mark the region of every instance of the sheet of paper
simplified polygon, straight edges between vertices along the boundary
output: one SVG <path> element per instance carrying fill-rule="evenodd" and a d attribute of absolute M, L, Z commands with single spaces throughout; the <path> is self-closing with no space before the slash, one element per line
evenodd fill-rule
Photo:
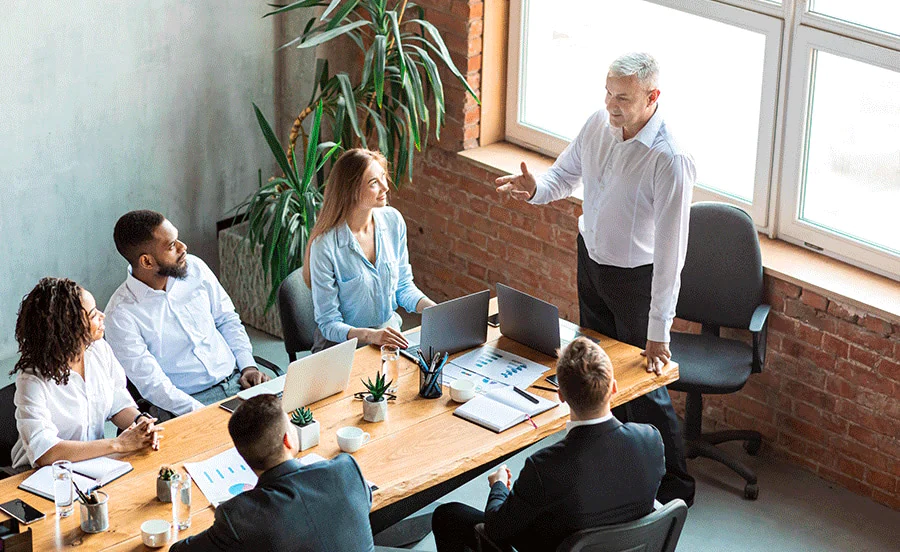
<path fill-rule="evenodd" d="M 517 386 L 523 389 L 534 383 L 548 368 L 532 361 L 492 346 L 485 345 L 470 352 L 450 362 L 461 369 L 468 372 L 478 374 L 493 381 L 512 386 Z"/>
<path fill-rule="evenodd" d="M 184 463 L 185 467 L 197 486 L 214 507 L 247 490 L 254 488 L 258 479 L 254 472 L 244 461 L 235 448 L 231 448 L 206 460 L 192 463 Z"/>
<path fill-rule="evenodd" d="M 477 394 L 484 395 L 495 389 L 508 387 L 506 385 L 488 377 L 462 368 L 449 361 L 443 369 L 442 381 L 443 385 L 449 387 L 452 382 L 458 379 L 466 379 L 472 381 L 475 385 L 475 390 Z"/>

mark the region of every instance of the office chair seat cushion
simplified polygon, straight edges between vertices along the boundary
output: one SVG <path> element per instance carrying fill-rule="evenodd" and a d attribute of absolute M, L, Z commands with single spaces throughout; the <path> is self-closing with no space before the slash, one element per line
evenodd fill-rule
<path fill-rule="evenodd" d="M 752 347 L 748 344 L 735 340 L 722 338 L 711 335 L 678 333 L 672 332 L 670 346 L 673 360 L 679 363 L 680 379 L 667 386 L 672 390 L 688 392 L 699 392 L 705 394 L 722 394 L 736 392 L 742 388 L 751 374 L 752 362 Z"/>

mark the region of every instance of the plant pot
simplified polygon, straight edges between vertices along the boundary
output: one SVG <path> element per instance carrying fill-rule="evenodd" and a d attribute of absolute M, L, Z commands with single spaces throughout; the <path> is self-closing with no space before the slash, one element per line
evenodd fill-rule
<path fill-rule="evenodd" d="M 318 421 L 314 421 L 304 426 L 296 425 L 300 446 L 300 451 L 303 451 L 318 445 L 320 437 L 320 425 Z"/>
<path fill-rule="evenodd" d="M 165 503 L 171 503 L 171 480 L 165 480 L 157 477 L 156 484 L 156 492 L 158 500 Z"/>
<path fill-rule="evenodd" d="M 387 401 L 384 397 L 379 401 L 375 402 L 371 400 L 371 395 L 367 395 L 363 401 L 363 417 L 366 422 L 379 422 L 384 421 L 387 417 Z"/>

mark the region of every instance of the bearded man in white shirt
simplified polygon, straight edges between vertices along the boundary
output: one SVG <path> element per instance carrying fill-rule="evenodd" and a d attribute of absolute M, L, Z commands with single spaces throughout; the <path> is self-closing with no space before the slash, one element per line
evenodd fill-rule
<path fill-rule="evenodd" d="M 569 197 L 582 181 L 584 193 L 583 216 L 579 218 L 578 255 L 578 290 L 581 325 L 644 349 L 648 370 L 658 374 L 671 357 L 668 342 L 678 296 L 687 243 L 690 206 L 695 174 L 694 160 L 675 141 L 658 108 L 658 64 L 650 54 L 632 53 L 617 58 L 610 66 L 606 82 L 606 108 L 594 113 L 547 173 L 536 179 L 522 162 L 521 174 L 497 178 L 498 192 L 537 205 Z M 687 471 L 680 425 L 666 389 L 661 388 L 613 410 L 622 422 L 650 423 L 659 429 L 664 441 L 667 471 L 656 498 L 663 503 L 677 497 L 693 503 L 694 481 Z"/>
<path fill-rule="evenodd" d="M 141 395 L 161 411 L 152 413 L 163 418 L 185 414 L 268 380 L 268 376 L 257 369 L 249 339 L 230 298 L 208 266 L 200 259 L 187 253 L 187 246 L 179 240 L 177 228 L 161 214 L 153 211 L 141 210 L 128 212 L 117 221 L 114 231 L 114 240 L 118 251 L 129 263 L 127 279 L 112 295 L 106 309 L 106 337 L 128 378 Z"/>

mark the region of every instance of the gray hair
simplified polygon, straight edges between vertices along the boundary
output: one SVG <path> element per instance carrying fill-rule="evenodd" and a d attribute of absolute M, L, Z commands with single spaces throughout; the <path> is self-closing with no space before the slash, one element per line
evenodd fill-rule
<path fill-rule="evenodd" d="M 659 76 L 659 66 L 656 60 L 650 55 L 646 53 L 636 52 L 625 54 L 613 61 L 609 68 L 609 73 L 617 77 L 625 77 L 633 75 L 637 77 L 641 84 L 652 90 L 657 88 Z"/>

